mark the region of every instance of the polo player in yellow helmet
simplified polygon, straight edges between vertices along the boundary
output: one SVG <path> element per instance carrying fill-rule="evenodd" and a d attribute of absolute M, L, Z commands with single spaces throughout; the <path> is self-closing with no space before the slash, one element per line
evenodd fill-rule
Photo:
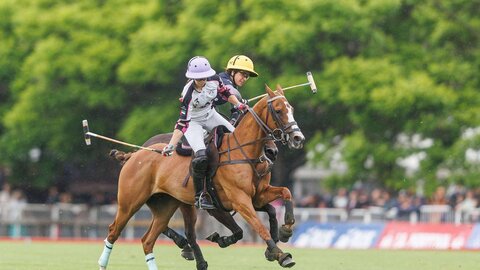
<path fill-rule="evenodd" d="M 247 81 L 251 77 L 257 77 L 258 73 L 254 69 L 254 65 L 252 60 L 248 57 L 244 55 L 236 55 L 231 57 L 227 64 L 224 72 L 218 74 L 222 80 L 225 86 L 229 88 L 231 94 L 235 95 L 239 101 L 246 104 L 248 101 L 243 99 L 239 90 Z M 230 122 L 235 125 L 235 124 L 238 119 L 240 112 L 234 108 L 231 109 L 232 113 Z M 221 105 L 227 102 L 223 100 L 216 100 L 214 105 Z"/>

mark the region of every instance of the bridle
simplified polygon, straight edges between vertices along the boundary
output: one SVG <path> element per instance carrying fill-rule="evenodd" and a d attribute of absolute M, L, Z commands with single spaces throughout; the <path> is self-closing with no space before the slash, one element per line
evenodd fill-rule
<path fill-rule="evenodd" d="M 250 112 L 255 120 L 266 134 L 272 139 L 283 144 L 287 144 L 291 133 L 296 131 L 300 131 L 299 127 L 293 128 L 293 126 L 297 125 L 297 121 L 292 121 L 285 124 L 282 122 L 278 114 L 273 107 L 273 101 L 280 98 L 285 98 L 281 95 L 279 95 L 274 97 L 267 100 L 267 107 L 268 109 L 266 119 L 265 123 L 251 108 L 248 108 L 248 112 Z M 267 125 L 268 121 L 269 115 L 271 115 L 277 127 L 273 130 Z"/>
<path fill-rule="evenodd" d="M 282 98 L 286 98 L 282 95 L 278 95 L 267 100 L 267 114 L 265 122 L 259 116 L 252 108 L 248 107 L 248 111 L 252 116 L 255 121 L 265 133 L 266 136 L 240 145 L 235 133 L 231 133 L 237 145 L 236 147 L 232 148 L 230 146 L 230 140 L 227 140 L 228 144 L 227 150 L 219 152 L 219 155 L 226 153 L 228 154 L 228 160 L 219 163 L 219 166 L 232 164 L 249 163 L 258 178 L 259 179 L 270 172 L 272 168 L 273 162 L 268 159 L 264 154 L 258 158 L 254 159 L 249 159 L 242 147 L 249 145 L 270 140 L 278 141 L 283 144 L 287 144 L 291 133 L 296 131 L 300 131 L 299 127 L 294 128 L 293 126 L 297 125 L 297 121 L 292 121 L 285 124 L 281 121 L 279 114 L 273 107 L 273 101 Z M 237 149 L 239 149 L 245 158 L 241 160 L 231 160 L 230 156 L 230 152 Z M 254 164 L 265 162 L 266 161 L 269 163 L 266 171 L 262 173 L 258 172 Z M 270 113 L 277 127 L 273 129 L 267 125 Z"/>

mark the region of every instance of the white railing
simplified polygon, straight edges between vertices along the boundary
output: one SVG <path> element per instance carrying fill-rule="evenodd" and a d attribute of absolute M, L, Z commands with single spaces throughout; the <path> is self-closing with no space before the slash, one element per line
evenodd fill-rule
<path fill-rule="evenodd" d="M 26 204 L 20 211 L 15 220 L 7 220 L 4 216 L 0 220 L 0 237 L 47 237 L 52 239 L 65 238 L 88 238 L 95 239 L 105 237 L 108 231 L 108 227 L 115 217 L 117 205 L 106 205 L 92 208 L 82 204 L 57 204 L 53 205 L 37 204 Z M 323 223 L 331 222 L 351 222 L 368 223 L 383 222 L 391 220 L 397 220 L 397 212 L 395 208 L 388 210 L 378 207 L 371 207 L 363 209 L 354 209 L 350 211 L 334 208 L 294 208 L 296 224 L 312 221 Z M 480 222 L 480 208 L 467 212 L 454 211 L 449 205 L 425 205 L 401 219 L 414 223 L 420 222 L 425 223 L 452 223 L 459 224 Z M 125 239 L 133 239 L 140 238 L 147 230 L 151 221 L 151 215 L 149 209 L 145 206 L 140 209 L 128 223 L 121 237 Z M 231 235 L 230 231 L 203 211 L 199 211 L 197 226 L 197 237 L 201 240 L 213 232 L 217 232 L 223 235 Z M 234 217 L 241 228 L 245 231 L 244 236 L 245 241 L 253 242 L 261 241 L 238 213 Z M 184 227 L 182 215 L 178 210 L 168 225 L 183 234 Z M 283 224 L 284 208 L 277 208 L 277 218 L 279 225 Z M 258 214 L 264 224 L 268 226 L 268 216 L 264 213 Z"/>

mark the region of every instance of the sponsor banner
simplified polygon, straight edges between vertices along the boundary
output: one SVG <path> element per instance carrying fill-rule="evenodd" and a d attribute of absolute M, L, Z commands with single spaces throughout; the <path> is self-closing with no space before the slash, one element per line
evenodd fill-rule
<path fill-rule="evenodd" d="M 302 224 L 295 229 L 294 237 L 292 239 L 292 244 L 297 247 L 329 248 L 346 249 L 365 249 L 375 247 L 385 225 L 381 223 L 371 224 L 341 223 L 325 223 L 307 222 Z"/>
<path fill-rule="evenodd" d="M 480 249 L 480 224 L 476 224 L 473 228 L 473 229 L 468 240 L 467 245 L 466 247 L 472 249 Z"/>
<path fill-rule="evenodd" d="M 423 223 L 417 224 L 413 224 L 401 222 L 391 222 L 386 225 L 383 233 L 377 247 L 384 249 L 461 249 L 466 247 L 467 241 L 474 225 L 437 224 L 429 224 Z"/>

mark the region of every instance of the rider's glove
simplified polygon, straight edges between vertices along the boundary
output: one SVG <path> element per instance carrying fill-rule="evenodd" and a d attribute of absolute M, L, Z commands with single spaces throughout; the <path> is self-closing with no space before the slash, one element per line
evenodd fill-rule
<path fill-rule="evenodd" d="M 234 106 L 234 108 L 243 112 L 247 111 L 249 107 L 248 106 L 248 105 L 240 102 L 238 103 Z"/>
<path fill-rule="evenodd" d="M 163 148 L 162 153 L 165 156 L 171 156 L 173 152 L 174 148 L 174 145 L 170 144 L 167 145 Z"/>

